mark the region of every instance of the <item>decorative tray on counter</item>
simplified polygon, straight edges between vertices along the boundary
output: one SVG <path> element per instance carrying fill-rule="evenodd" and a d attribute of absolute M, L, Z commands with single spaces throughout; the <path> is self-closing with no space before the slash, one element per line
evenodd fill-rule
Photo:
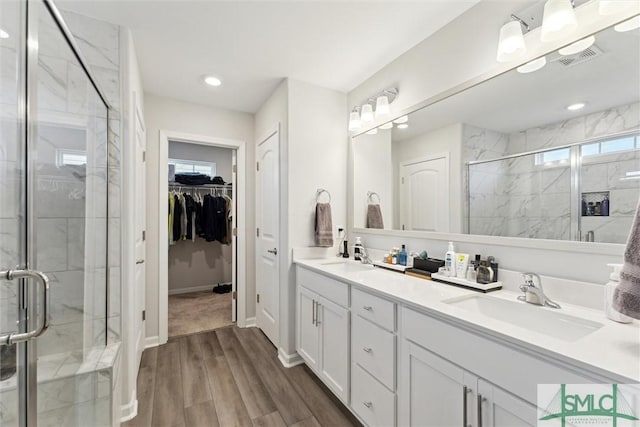
<path fill-rule="evenodd" d="M 486 284 L 483 284 L 456 277 L 450 277 L 442 274 L 436 273 L 431 274 L 431 280 L 443 283 L 450 284 L 484 292 L 488 292 L 498 290 L 502 288 L 502 282 L 499 281 Z"/>
<path fill-rule="evenodd" d="M 387 269 L 404 273 L 407 268 L 411 268 L 411 267 L 398 264 L 391 264 L 380 261 L 372 261 L 373 265 L 379 267 Z"/>

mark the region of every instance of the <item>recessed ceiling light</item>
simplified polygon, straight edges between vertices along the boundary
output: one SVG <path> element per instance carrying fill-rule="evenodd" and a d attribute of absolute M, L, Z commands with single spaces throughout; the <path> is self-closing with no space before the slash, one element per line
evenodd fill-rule
<path fill-rule="evenodd" d="M 207 84 L 211 86 L 215 86 L 216 87 L 221 85 L 222 83 L 220 79 L 216 77 L 212 76 L 205 76 L 204 81 Z"/>
<path fill-rule="evenodd" d="M 0 39 L 6 39 L 10 37 L 8 33 L 2 29 L 0 29 Z"/>
<path fill-rule="evenodd" d="M 580 110 L 580 109 L 584 108 L 586 104 L 584 103 L 574 103 L 576 104 L 572 104 L 567 107 L 567 110 L 572 111 Z"/>
<path fill-rule="evenodd" d="M 408 120 L 408 116 L 406 115 L 404 115 L 392 121 L 395 123 L 401 124 L 402 123 L 406 123 Z"/>
<path fill-rule="evenodd" d="M 404 129 L 408 128 L 408 124 L 404 123 L 402 124 L 398 124 L 397 127 L 399 129 Z"/>
<path fill-rule="evenodd" d="M 585 50 L 595 43 L 595 36 L 589 36 L 563 48 L 559 49 L 558 53 L 565 56 L 568 55 L 572 55 L 581 52 Z"/>
<path fill-rule="evenodd" d="M 374 128 L 370 130 L 365 133 L 369 135 L 373 135 L 377 134 L 378 130 L 377 128 Z"/>
<path fill-rule="evenodd" d="M 618 32 L 625 32 L 634 30 L 638 28 L 640 28 L 640 15 L 637 16 L 632 18 L 628 20 L 614 26 L 614 30 Z"/>
<path fill-rule="evenodd" d="M 529 62 L 517 68 L 518 73 L 524 73 L 524 74 L 533 72 L 538 70 L 542 68 L 546 65 L 546 57 L 542 57 L 537 59 Z"/>
<path fill-rule="evenodd" d="M 381 129 L 385 129 L 383 130 L 390 129 L 393 127 L 393 123 L 391 122 L 389 122 L 384 124 L 378 127 Z"/>

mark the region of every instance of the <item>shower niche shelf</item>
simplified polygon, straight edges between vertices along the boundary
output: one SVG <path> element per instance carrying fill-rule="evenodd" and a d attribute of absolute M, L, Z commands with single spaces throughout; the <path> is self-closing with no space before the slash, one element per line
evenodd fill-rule
<path fill-rule="evenodd" d="M 610 199 L 610 191 L 601 191 L 599 192 L 581 192 L 582 217 L 608 217 L 611 210 Z"/>

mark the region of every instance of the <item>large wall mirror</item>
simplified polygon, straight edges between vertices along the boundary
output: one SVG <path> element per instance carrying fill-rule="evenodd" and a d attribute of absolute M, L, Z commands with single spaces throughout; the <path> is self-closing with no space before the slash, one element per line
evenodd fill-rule
<path fill-rule="evenodd" d="M 640 29 L 623 32 L 610 28 L 594 35 L 595 41 L 589 48 L 567 55 L 554 52 L 539 61 L 540 69 L 514 69 L 353 139 L 353 223 L 355 228 L 374 228 L 546 239 L 625 243 L 640 194 Z"/>

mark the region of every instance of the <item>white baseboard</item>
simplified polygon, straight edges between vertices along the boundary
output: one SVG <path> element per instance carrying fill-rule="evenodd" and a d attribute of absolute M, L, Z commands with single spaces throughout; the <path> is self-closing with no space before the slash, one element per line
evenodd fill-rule
<path fill-rule="evenodd" d="M 300 355 L 296 352 L 292 354 L 287 354 L 282 348 L 278 348 L 278 358 L 283 366 L 289 368 L 305 363 L 304 362 Z"/>
<path fill-rule="evenodd" d="M 257 326 L 256 321 L 256 317 L 248 317 L 250 318 L 246 318 L 244 327 L 248 328 L 251 327 L 255 327 Z"/>
<path fill-rule="evenodd" d="M 207 291 L 207 290 L 212 291 L 215 285 L 211 284 L 207 285 L 192 287 L 173 289 L 169 289 L 168 291 L 168 295 L 174 295 L 181 294 L 190 293 L 194 292 Z"/>
<path fill-rule="evenodd" d="M 145 346 L 145 349 L 148 348 L 156 347 L 160 345 L 160 340 L 159 336 L 154 336 L 150 337 L 146 337 L 144 342 Z"/>
<path fill-rule="evenodd" d="M 132 397 L 132 401 L 124 405 L 121 405 L 120 415 L 120 422 L 123 423 L 132 419 L 137 415 L 138 403 L 135 392 Z"/>

